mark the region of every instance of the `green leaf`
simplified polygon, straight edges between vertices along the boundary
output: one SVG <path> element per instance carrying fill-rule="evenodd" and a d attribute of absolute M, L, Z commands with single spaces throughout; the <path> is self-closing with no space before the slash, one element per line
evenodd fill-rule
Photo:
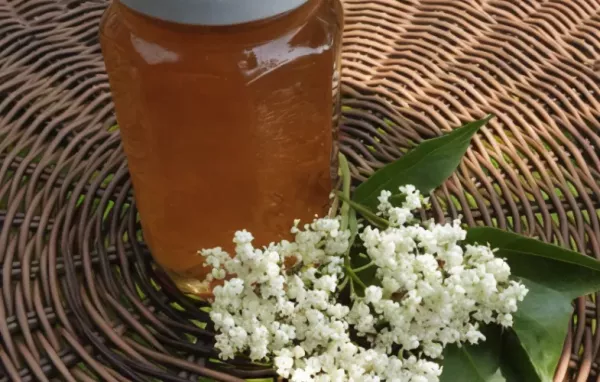
<path fill-rule="evenodd" d="M 501 350 L 502 343 L 501 338 L 501 328 L 497 326 L 490 326 L 482 329 L 482 333 L 486 336 L 486 341 L 476 345 L 463 345 L 461 348 L 456 345 L 451 345 L 447 346 L 444 353 L 443 372 L 440 378 L 440 382 L 455 382 L 459 381 L 480 382 L 503 382 L 507 381 L 502 375 L 500 370 Z"/>
<path fill-rule="evenodd" d="M 512 275 L 529 287 L 529 293 L 523 302 L 519 304 L 519 310 L 514 316 L 513 330 L 516 338 L 508 343 L 506 353 L 513 354 L 523 353 L 525 357 L 514 357 L 522 360 L 516 366 L 521 375 L 528 372 L 527 368 L 532 369 L 537 375 L 536 379 L 529 378 L 528 381 L 552 381 L 559 360 L 572 311 L 571 301 L 576 297 L 592 293 L 600 290 L 600 262 L 576 252 L 516 234 L 489 227 L 479 227 L 468 230 L 467 242 L 485 244 L 498 249 L 495 255 L 505 259 L 511 268 Z M 527 364 L 523 362 L 522 358 L 529 360 Z"/>
<path fill-rule="evenodd" d="M 512 329 L 516 335 L 509 345 L 508 352 L 519 352 L 525 355 L 517 358 L 521 361 L 519 369 L 523 371 L 532 369 L 539 377 L 539 381 L 552 381 L 568 330 L 568 323 L 572 314 L 571 298 L 563 294 L 545 286 L 523 279 L 522 281 L 529 289 L 528 295 L 523 302 L 519 304 L 519 309 L 514 315 L 514 324 Z M 530 382 L 537 380 L 529 378 Z"/>
<path fill-rule="evenodd" d="M 446 348 L 444 353 L 443 372 L 440 378 L 440 382 L 453 382 L 457 381 L 482 382 L 516 382 L 531 381 L 536 379 L 527 379 L 531 374 L 522 374 L 516 371 L 513 366 L 516 362 L 506 350 L 507 336 L 508 333 L 496 325 L 490 325 L 481 329 L 482 333 L 486 336 L 486 341 L 475 345 L 469 345 L 463 344 L 462 348 L 455 345 L 451 345 Z"/>
<path fill-rule="evenodd" d="M 503 332 L 503 341 L 501 361 L 501 370 L 503 374 L 508 382 L 534 381 L 541 381 L 528 355 L 521 345 L 521 344 L 517 335 L 513 330 L 510 329 Z"/>
<path fill-rule="evenodd" d="M 398 187 L 409 184 L 415 185 L 423 194 L 427 194 L 440 185 L 454 172 L 468 148 L 473 135 L 493 117 L 489 116 L 484 119 L 469 123 L 443 136 L 424 141 L 415 148 L 396 161 L 389 164 L 377 171 L 355 189 L 352 200 L 369 207 L 376 207 L 378 203 L 377 198 L 382 190 L 388 190 L 394 193 L 398 191 Z"/>

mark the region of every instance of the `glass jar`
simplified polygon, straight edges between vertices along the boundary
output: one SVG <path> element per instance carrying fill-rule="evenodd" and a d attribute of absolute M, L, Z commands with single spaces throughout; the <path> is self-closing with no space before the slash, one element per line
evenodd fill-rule
<path fill-rule="evenodd" d="M 219 246 L 229 251 L 233 250 L 232 236 L 236 230 L 247 229 L 255 235 L 255 246 L 290 237 L 289 230 L 294 219 L 309 221 L 328 212 L 333 179 L 336 171 L 331 161 L 336 157 L 336 136 L 339 108 L 340 48 L 343 10 L 338 0 L 114 0 L 104 15 L 101 26 L 101 44 L 145 239 L 157 263 L 172 276 L 182 290 L 200 295 L 211 292 L 205 277 L 209 271 L 197 250 Z"/>

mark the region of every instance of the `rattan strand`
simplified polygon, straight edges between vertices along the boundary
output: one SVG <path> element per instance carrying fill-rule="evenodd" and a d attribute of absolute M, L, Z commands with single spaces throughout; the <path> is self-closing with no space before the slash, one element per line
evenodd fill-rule
<path fill-rule="evenodd" d="M 211 362 L 211 327 L 201 328 L 195 323 L 207 320 L 198 303 L 181 295 L 154 268 L 143 244 L 118 131 L 113 131 L 114 116 L 97 39 L 97 24 L 106 5 L 105 1 L 49 0 L 0 0 L 0 381 L 93 381 L 146 381 L 153 377 L 166 381 L 196 381 L 200 375 L 229 381 L 271 373 L 240 362 L 230 369 Z M 458 172 L 440 189 L 433 203 L 436 217 L 463 215 L 470 225 L 494 225 L 573 247 L 592 256 L 600 257 L 600 158 L 600 1 L 588 0 L 405 0 L 347 0 L 344 52 L 344 103 L 343 152 L 352 160 L 352 172 L 359 181 L 418 142 L 490 112 L 498 116 L 479 137 Z M 599 380 L 598 352 L 600 337 L 595 324 L 600 315 L 600 299 L 582 298 L 576 301 L 573 320 L 555 380 Z"/>

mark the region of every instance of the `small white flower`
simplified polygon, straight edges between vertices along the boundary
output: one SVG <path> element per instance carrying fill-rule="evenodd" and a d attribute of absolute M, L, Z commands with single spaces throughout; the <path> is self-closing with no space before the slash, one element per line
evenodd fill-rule
<path fill-rule="evenodd" d="M 378 208 L 380 212 L 387 212 L 392 206 L 390 202 L 389 203 L 389 199 L 392 195 L 391 191 L 386 190 L 382 190 L 380 194 L 380 196 L 378 196 L 378 202 L 379 200 Z"/>
<path fill-rule="evenodd" d="M 250 243 L 253 239 L 253 235 L 245 230 L 242 231 L 238 231 L 235 233 L 233 242 L 239 245 L 240 244 Z"/>
<path fill-rule="evenodd" d="M 412 214 L 410 209 L 406 208 L 395 207 L 388 209 L 388 215 L 391 226 L 402 226 L 408 221 L 413 218 L 413 214 Z"/>
<path fill-rule="evenodd" d="M 312 376 L 305 370 L 300 368 L 296 369 L 292 372 L 291 382 L 313 382 Z"/>
<path fill-rule="evenodd" d="M 377 303 L 382 299 L 383 293 L 381 288 L 376 286 L 370 286 L 365 289 L 365 301 L 368 303 Z"/>
<path fill-rule="evenodd" d="M 294 364 L 294 360 L 290 353 L 288 349 L 283 349 L 278 356 L 274 358 L 274 362 L 276 369 L 277 373 L 281 376 L 285 378 L 289 378 L 292 368 Z"/>
<path fill-rule="evenodd" d="M 468 330 L 466 334 L 466 338 L 468 342 L 472 344 L 476 344 L 480 341 L 485 341 L 485 336 L 474 327 L 472 325 Z"/>
<path fill-rule="evenodd" d="M 214 268 L 211 271 L 212 276 L 216 279 L 221 280 L 225 278 L 226 276 L 226 272 L 224 269 Z"/>
<path fill-rule="evenodd" d="M 498 317 L 498 322 L 501 326 L 506 327 L 511 327 L 513 324 L 513 318 L 511 314 L 509 312 Z"/>
<path fill-rule="evenodd" d="M 325 275 L 316 280 L 315 280 L 314 284 L 315 288 L 321 290 L 329 292 L 334 292 L 337 286 L 337 279 L 335 276 L 329 275 Z"/>

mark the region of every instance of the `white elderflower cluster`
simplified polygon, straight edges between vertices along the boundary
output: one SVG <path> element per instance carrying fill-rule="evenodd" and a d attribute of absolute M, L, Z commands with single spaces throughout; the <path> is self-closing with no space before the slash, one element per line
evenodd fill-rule
<path fill-rule="evenodd" d="M 364 299 L 356 299 L 347 321 L 377 349 L 383 352 L 390 352 L 396 345 L 407 351 L 417 350 L 432 359 L 440 358 L 445 345 L 455 343 L 477 343 L 485 338 L 479 330 L 479 323 L 497 323 L 508 328 L 512 323 L 512 315 L 517 309 L 517 302 L 524 300 L 527 290 L 522 284 L 509 280 L 510 269 L 504 260 L 495 257 L 492 250 L 486 246 L 460 245 L 460 241 L 465 239 L 467 232 L 460 227 L 460 220 L 456 220 L 451 224 L 436 224 L 429 222 L 423 225 L 412 222 L 412 210 L 421 207 L 422 199 L 413 186 L 400 188 L 406 197 L 401 207 L 393 207 L 389 201 L 391 194 L 386 192 L 381 193 L 379 209 L 381 216 L 389 218 L 390 226 L 383 230 L 368 226 L 359 234 L 368 255 L 377 268 L 376 277 L 380 284 L 367 287 Z"/>
<path fill-rule="evenodd" d="M 376 272 L 374 285 L 368 286 L 360 296 L 352 295 L 346 306 L 339 296 L 350 275 L 361 278 L 351 270 L 348 256 L 351 233 L 341 228 L 341 218 L 320 218 L 300 229 L 296 220 L 292 231 L 296 240 L 273 243 L 263 248 L 253 248 L 252 235 L 244 230 L 234 236 L 235 253 L 233 257 L 219 248 L 200 251 L 212 271 L 212 277 L 225 280 L 223 286 L 216 287 L 210 315 L 218 332 L 215 345 L 222 359 L 231 359 L 237 354 L 247 354 L 253 361 L 271 361 L 279 375 L 292 381 L 352 381 L 437 382 L 442 371 L 438 361 L 446 344 L 485 341 L 478 324 L 495 322 L 506 327 L 512 325 L 512 315 L 527 292 L 522 284 L 509 280 L 510 270 L 504 260 L 495 257 L 491 249 L 485 246 L 460 246 L 466 235 L 458 221 L 443 225 L 417 222 L 412 213 L 426 202 L 413 186 L 400 187 L 401 206 L 394 206 L 390 201 L 391 193 L 384 190 L 379 198 L 378 214 L 390 223 L 384 230 L 366 226 L 358 235 Z"/>
<path fill-rule="evenodd" d="M 220 280 L 228 274 L 236 276 L 213 289 L 214 301 L 212 305 L 211 318 L 221 333 L 216 336 L 216 346 L 224 359 L 232 358 L 235 354 L 248 351 L 252 360 L 261 360 L 273 353 L 277 353 L 300 342 L 305 351 L 311 353 L 316 349 L 328 345 L 331 339 L 346 335 L 348 327 L 343 318 L 349 311 L 348 307 L 335 302 L 334 294 L 338 285 L 339 278 L 343 276 L 343 255 L 348 249 L 349 231 L 341 232 L 339 219 L 319 219 L 300 230 L 294 225 L 295 241 L 274 243 L 263 249 L 254 248 L 251 243 L 253 238 L 247 231 L 236 232 L 234 240 L 236 245 L 235 256 L 231 257 L 219 248 L 200 251 L 209 266 L 213 266 L 212 275 Z M 291 269 L 286 269 L 286 264 L 291 264 Z M 293 271 L 298 265 L 301 269 Z"/>

